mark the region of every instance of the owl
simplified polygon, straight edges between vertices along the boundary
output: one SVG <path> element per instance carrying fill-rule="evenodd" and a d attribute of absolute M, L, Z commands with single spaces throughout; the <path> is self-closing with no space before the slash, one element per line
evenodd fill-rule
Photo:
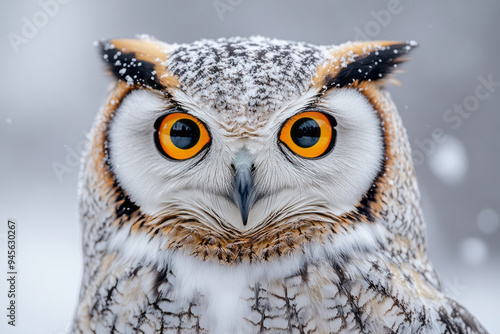
<path fill-rule="evenodd" d="M 83 279 L 71 333 L 471 333 L 487 332 L 465 308 L 447 296 L 427 255 L 424 224 L 408 138 L 392 100 L 384 86 L 417 43 L 413 42 L 350 42 L 336 46 L 323 46 L 259 37 L 203 40 L 188 44 L 167 44 L 144 35 L 134 39 L 116 39 L 99 43 L 102 57 L 115 83 L 90 133 L 90 142 L 83 161 L 79 191 L 79 215 L 83 236 Z"/>

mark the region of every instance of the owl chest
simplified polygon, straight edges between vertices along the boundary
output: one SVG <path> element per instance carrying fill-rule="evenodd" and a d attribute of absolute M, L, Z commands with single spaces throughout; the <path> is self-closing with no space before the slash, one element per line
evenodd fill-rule
<path fill-rule="evenodd" d="M 161 316 L 167 322 L 188 333 L 305 333 L 317 331 L 315 318 L 318 311 L 315 306 L 315 297 L 310 295 L 304 288 L 303 278 L 300 274 L 285 278 L 257 279 L 249 272 L 240 272 L 236 271 L 216 273 L 210 270 L 205 272 L 201 269 L 199 275 L 195 275 L 191 272 L 185 272 L 181 270 L 168 274 L 158 288 L 157 303 Z"/>
<path fill-rule="evenodd" d="M 192 267 L 186 264 L 162 271 L 147 267 L 131 268 L 117 275 L 108 275 L 94 291 L 89 291 L 89 295 L 93 295 L 91 302 L 87 305 L 90 311 L 89 323 L 85 325 L 99 333 L 109 333 L 111 328 L 113 333 L 135 333 L 139 330 L 145 333 L 350 333 L 363 332 L 364 324 L 372 321 L 370 312 L 364 312 L 377 297 L 364 292 L 359 286 L 355 287 L 356 299 L 341 286 L 330 268 L 318 267 L 302 268 L 295 274 L 282 277 L 257 277 L 250 271 L 217 271 L 216 268 Z M 360 302 L 364 302 L 364 310 L 357 306 Z M 281 276 L 272 271 L 270 275 Z"/>

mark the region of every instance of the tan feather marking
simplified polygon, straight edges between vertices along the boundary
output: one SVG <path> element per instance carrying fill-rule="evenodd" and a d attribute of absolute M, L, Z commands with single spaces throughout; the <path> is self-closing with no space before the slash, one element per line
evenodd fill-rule
<path fill-rule="evenodd" d="M 400 289 L 407 292 L 410 295 L 416 297 L 422 297 L 429 300 L 441 300 L 442 293 L 438 291 L 433 287 L 427 283 L 422 279 L 422 274 L 416 271 L 408 265 L 403 264 L 399 267 L 393 264 L 388 264 L 388 268 L 390 269 L 392 276 L 392 283 Z M 410 281 L 406 280 L 404 276 L 409 277 Z"/>
<path fill-rule="evenodd" d="M 119 106 L 119 102 L 133 89 L 124 82 L 118 82 L 116 87 L 113 91 L 107 103 L 104 107 L 100 116 L 98 125 L 94 128 L 93 133 L 90 150 L 91 154 L 90 158 L 91 164 L 94 169 L 94 174 L 97 178 L 96 183 L 98 187 L 98 191 L 103 197 L 107 197 L 114 192 L 109 192 L 114 189 L 114 178 L 107 164 L 107 131 L 109 123 L 116 110 Z"/>
<path fill-rule="evenodd" d="M 385 153 L 384 171 L 385 177 L 380 177 L 375 181 L 376 185 L 376 200 L 371 202 L 372 213 L 378 216 L 381 216 L 381 211 L 383 210 L 384 198 L 391 190 L 392 186 L 389 182 L 392 178 L 388 175 L 393 172 L 392 170 L 387 168 L 387 166 L 393 166 L 396 158 L 389 147 L 398 141 L 394 137 L 396 130 L 394 127 L 395 121 L 391 118 L 395 117 L 391 113 L 387 113 L 387 110 L 392 110 L 388 106 L 383 103 L 383 99 L 381 98 L 378 84 L 373 82 L 356 82 L 357 89 L 359 89 L 363 95 L 365 95 L 374 107 L 381 122 L 381 128 L 383 135 Z"/>
<path fill-rule="evenodd" d="M 193 220 L 185 221 L 172 221 L 169 217 L 169 222 L 165 224 L 158 220 L 143 216 L 142 218 L 134 221 L 131 229 L 132 233 L 145 232 L 152 236 L 164 235 L 168 240 L 166 245 L 167 249 L 187 251 L 190 255 L 204 260 L 212 260 L 223 264 L 259 262 L 264 262 L 298 253 L 303 252 L 303 246 L 313 242 L 324 242 L 335 234 L 344 232 L 354 221 L 346 217 L 339 217 L 336 222 L 314 221 L 300 221 L 282 224 L 276 223 L 264 226 L 258 229 L 245 232 L 235 230 L 219 231 L 207 229 L 204 224 Z"/>
<path fill-rule="evenodd" d="M 442 298 L 440 298 L 442 294 L 435 289 L 424 281 L 422 278 L 422 274 L 412 269 L 410 269 L 410 273 L 413 280 L 417 288 L 420 293 L 420 295 L 427 299 L 432 300 L 439 300 Z"/>

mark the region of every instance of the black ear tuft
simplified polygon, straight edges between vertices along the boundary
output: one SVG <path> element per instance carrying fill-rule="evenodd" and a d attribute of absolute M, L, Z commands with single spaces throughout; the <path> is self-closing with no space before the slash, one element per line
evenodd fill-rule
<path fill-rule="evenodd" d="M 165 88 L 162 84 L 158 76 L 157 67 L 160 59 L 153 61 L 151 54 L 147 54 L 149 45 L 145 45 L 145 52 L 139 51 L 141 40 L 113 40 L 111 41 L 101 41 L 99 44 L 100 52 L 105 62 L 110 73 L 118 80 L 123 80 L 129 85 L 137 85 L 149 87 L 155 89 L 160 90 Z"/>
<path fill-rule="evenodd" d="M 382 79 L 396 69 L 399 63 L 408 60 L 404 56 L 417 46 L 417 42 L 411 42 L 391 44 L 376 48 L 372 51 L 356 56 L 355 60 L 340 70 L 337 75 L 329 80 L 326 87 L 335 87 L 340 88 L 348 86 L 357 81 L 374 81 Z"/>

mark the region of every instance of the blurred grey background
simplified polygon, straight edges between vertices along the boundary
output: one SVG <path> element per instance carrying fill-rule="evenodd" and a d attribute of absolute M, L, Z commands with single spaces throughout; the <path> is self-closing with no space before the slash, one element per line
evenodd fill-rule
<path fill-rule="evenodd" d="M 412 54 L 413 59 L 402 67 L 406 72 L 396 76 L 403 84 L 388 86 L 405 123 L 412 144 L 428 225 L 428 240 L 430 256 L 441 274 L 448 293 L 469 308 L 492 333 L 500 333 L 498 301 L 500 297 L 500 112 L 497 108 L 500 104 L 500 1 L 469 1 L 396 0 L 380 1 L 266 1 L 234 0 L 133 2 L 129 1 L 44 0 L 12 1 L 1 0 L 0 5 L 0 220 L 0 266 L 5 277 L 6 268 L 5 236 L 7 218 L 15 218 L 19 225 L 18 327 L 7 327 L 5 315 L 0 316 L 0 333 L 61 333 L 71 319 L 78 293 L 81 265 L 79 228 L 76 220 L 78 161 L 85 137 L 104 98 L 111 81 L 104 73 L 102 64 L 92 43 L 100 38 L 133 37 L 138 33 L 149 33 L 166 42 L 190 42 L 203 38 L 258 35 L 323 44 L 338 44 L 352 39 L 415 40 L 421 44 Z M 0 309 L 7 305 L 5 278 L 0 279 Z"/>

